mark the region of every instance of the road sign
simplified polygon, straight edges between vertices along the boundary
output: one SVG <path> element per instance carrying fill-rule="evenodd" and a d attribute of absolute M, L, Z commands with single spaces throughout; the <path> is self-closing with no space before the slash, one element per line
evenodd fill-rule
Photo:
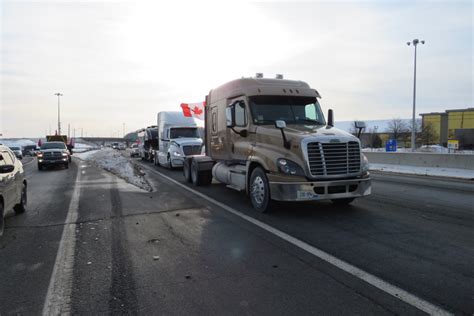
<path fill-rule="evenodd" d="M 394 139 L 389 139 L 386 143 L 386 152 L 396 152 L 397 150 L 397 141 Z"/>

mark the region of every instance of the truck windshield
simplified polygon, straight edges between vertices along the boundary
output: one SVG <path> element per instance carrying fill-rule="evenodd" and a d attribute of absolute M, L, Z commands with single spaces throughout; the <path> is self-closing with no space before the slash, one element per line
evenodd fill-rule
<path fill-rule="evenodd" d="M 52 142 L 50 143 L 44 143 L 41 147 L 42 150 L 49 149 L 66 149 L 66 147 L 64 143 L 60 142 Z"/>
<path fill-rule="evenodd" d="M 318 102 L 315 97 L 276 96 L 255 96 L 250 98 L 250 106 L 254 124 L 260 125 L 273 124 L 277 120 L 282 120 L 289 124 L 320 125 L 325 125 L 325 120 Z"/>
<path fill-rule="evenodd" d="M 195 138 L 199 137 L 197 132 L 197 128 L 196 128 L 192 127 L 194 128 L 171 128 L 170 131 L 170 139 L 181 138 Z"/>

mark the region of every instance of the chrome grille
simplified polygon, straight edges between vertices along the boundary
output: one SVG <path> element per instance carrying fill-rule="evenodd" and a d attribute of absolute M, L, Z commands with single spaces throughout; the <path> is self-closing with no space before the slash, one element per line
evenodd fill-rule
<path fill-rule="evenodd" d="M 43 159 L 53 159 L 60 158 L 62 157 L 62 153 L 60 152 L 44 152 L 43 155 Z"/>
<path fill-rule="evenodd" d="M 358 173 L 360 170 L 360 147 L 358 142 L 338 143 L 325 143 L 314 142 L 308 143 L 307 148 L 308 158 L 310 171 L 313 176 L 321 176 L 344 175 Z"/>
<path fill-rule="evenodd" d="M 186 156 L 191 155 L 199 155 L 201 152 L 201 145 L 187 145 L 183 146 L 183 152 Z"/>

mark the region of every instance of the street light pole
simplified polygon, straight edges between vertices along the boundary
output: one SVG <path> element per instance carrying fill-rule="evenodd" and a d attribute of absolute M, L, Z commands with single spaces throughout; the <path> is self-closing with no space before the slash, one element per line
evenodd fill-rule
<path fill-rule="evenodd" d="M 418 43 L 425 44 L 425 41 L 423 40 L 414 39 L 412 42 L 407 42 L 407 46 L 413 45 L 415 49 L 414 54 L 414 74 L 413 95 L 413 105 L 412 122 L 411 143 L 411 150 L 415 152 L 416 142 L 416 74 L 417 52 L 417 47 Z"/>
<path fill-rule="evenodd" d="M 61 131 L 60 118 L 60 97 L 64 94 L 62 94 L 58 92 L 58 93 L 53 94 L 56 95 L 58 98 L 58 135 L 61 135 Z"/>

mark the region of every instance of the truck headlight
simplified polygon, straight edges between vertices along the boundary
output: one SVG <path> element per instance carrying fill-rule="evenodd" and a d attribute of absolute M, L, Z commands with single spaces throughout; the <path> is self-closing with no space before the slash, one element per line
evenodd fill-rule
<path fill-rule="evenodd" d="M 173 154 L 173 156 L 178 157 L 182 157 L 183 155 L 179 152 L 178 151 L 174 151 Z"/>
<path fill-rule="evenodd" d="M 281 158 L 277 160 L 277 162 L 278 170 L 282 173 L 289 175 L 305 176 L 303 169 L 296 163 L 290 160 L 282 158 Z"/>
<path fill-rule="evenodd" d="M 62 155 L 63 157 L 67 157 L 67 153 L 63 152 Z"/>
<path fill-rule="evenodd" d="M 366 156 L 362 153 L 361 154 L 361 170 L 363 174 L 367 174 L 369 169 L 369 162 Z"/>

